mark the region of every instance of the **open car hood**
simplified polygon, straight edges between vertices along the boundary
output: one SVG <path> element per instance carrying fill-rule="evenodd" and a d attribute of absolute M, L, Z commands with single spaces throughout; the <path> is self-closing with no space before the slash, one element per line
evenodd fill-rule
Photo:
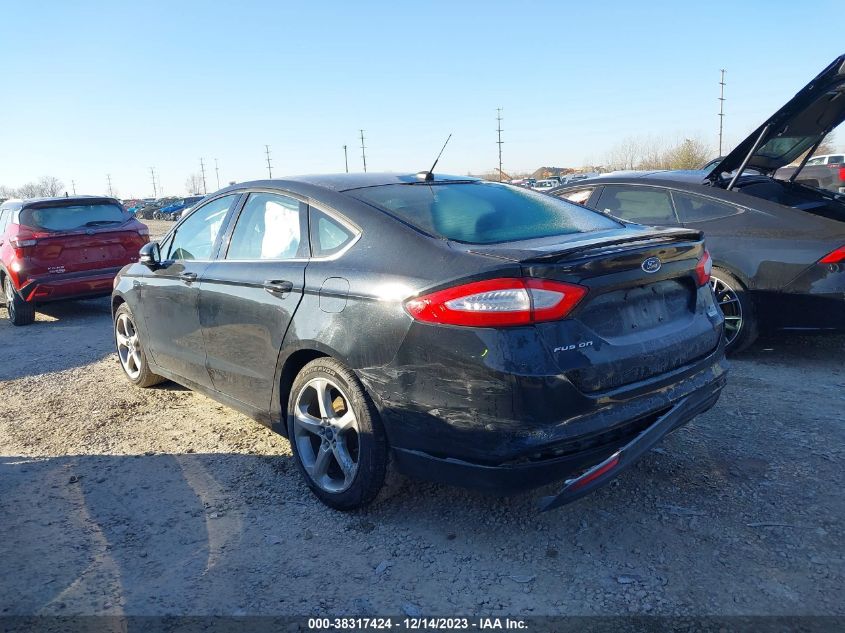
<path fill-rule="evenodd" d="M 769 175 L 778 169 L 791 163 L 807 151 L 813 148 L 831 131 L 845 119 L 845 55 L 841 55 L 750 135 L 744 140 L 708 173 L 707 179 L 716 182 L 723 173 L 734 172 L 742 166 L 744 160 L 751 155 L 744 169 L 752 168 Z"/>

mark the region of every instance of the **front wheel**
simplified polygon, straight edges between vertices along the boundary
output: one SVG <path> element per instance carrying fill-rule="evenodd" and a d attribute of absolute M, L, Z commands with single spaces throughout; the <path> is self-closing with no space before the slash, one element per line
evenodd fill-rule
<path fill-rule="evenodd" d="M 727 353 L 736 353 L 745 349 L 755 341 L 758 335 L 758 331 L 755 307 L 745 287 L 734 277 L 729 273 L 721 269 L 713 268 L 710 281 L 716 300 L 724 315 L 725 321 L 725 335 L 726 343 L 725 348 Z"/>
<path fill-rule="evenodd" d="M 114 332 L 117 351 L 120 363 L 128 379 L 134 384 L 143 388 L 149 387 L 164 381 L 164 379 L 151 371 L 146 358 L 146 354 L 141 343 L 140 336 L 131 311 L 126 304 L 121 304 L 115 313 Z"/>
<path fill-rule="evenodd" d="M 297 465 L 307 484 L 318 498 L 327 505 L 338 510 L 352 510 L 368 504 L 377 496 L 385 481 L 388 458 L 387 441 L 377 410 L 355 374 L 336 360 L 325 357 L 309 362 L 298 374 L 291 388 L 288 406 L 288 436 Z"/>
<path fill-rule="evenodd" d="M 34 303 L 28 302 L 21 298 L 15 290 L 10 278 L 6 276 L 3 282 L 3 286 L 5 301 L 8 313 L 8 317 L 11 323 L 16 326 L 22 326 L 32 324 L 35 320 L 35 307 Z"/>

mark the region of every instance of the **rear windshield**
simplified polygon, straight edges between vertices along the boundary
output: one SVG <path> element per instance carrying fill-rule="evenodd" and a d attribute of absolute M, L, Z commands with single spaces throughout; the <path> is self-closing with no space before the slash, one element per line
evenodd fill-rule
<path fill-rule="evenodd" d="M 31 208 L 25 208 L 21 213 L 21 224 L 34 228 L 52 231 L 64 231 L 121 224 L 129 218 L 123 209 L 116 204 L 105 204 L 89 204 L 50 206 Z"/>
<path fill-rule="evenodd" d="M 509 185 L 486 182 L 472 183 L 430 184 L 396 184 L 359 189 L 347 193 L 361 200 L 383 208 L 393 215 L 432 235 L 466 243 L 487 244 L 617 228 L 620 224 L 604 216 L 563 200 Z"/>

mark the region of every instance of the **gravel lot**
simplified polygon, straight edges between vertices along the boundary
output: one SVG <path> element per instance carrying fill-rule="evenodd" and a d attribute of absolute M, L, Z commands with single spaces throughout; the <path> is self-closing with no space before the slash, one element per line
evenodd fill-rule
<path fill-rule="evenodd" d="M 504 499 L 405 479 L 392 496 L 363 512 L 345 514 L 326 509 L 310 495 L 293 466 L 288 442 L 241 415 L 171 383 L 149 390 L 134 389 L 124 380 L 113 350 L 107 299 L 44 307 L 33 327 L 13 328 L 0 311 L 0 520 L 0 612 L 4 614 L 484 614 L 843 614 L 843 448 L 845 437 L 845 337 L 795 337 L 763 341 L 734 361 L 729 385 L 718 406 L 672 436 L 613 484 L 562 510 L 539 514 L 535 503 L 547 490 Z M 155 235 L 169 223 L 151 223 Z"/>

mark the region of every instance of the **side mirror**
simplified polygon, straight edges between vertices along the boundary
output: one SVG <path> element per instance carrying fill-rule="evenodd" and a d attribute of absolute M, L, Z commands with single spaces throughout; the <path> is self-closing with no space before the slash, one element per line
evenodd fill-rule
<path fill-rule="evenodd" d="M 139 252 L 139 262 L 151 269 L 155 269 L 159 267 L 161 263 L 161 252 L 159 244 L 156 242 L 149 242 L 142 247 Z"/>

